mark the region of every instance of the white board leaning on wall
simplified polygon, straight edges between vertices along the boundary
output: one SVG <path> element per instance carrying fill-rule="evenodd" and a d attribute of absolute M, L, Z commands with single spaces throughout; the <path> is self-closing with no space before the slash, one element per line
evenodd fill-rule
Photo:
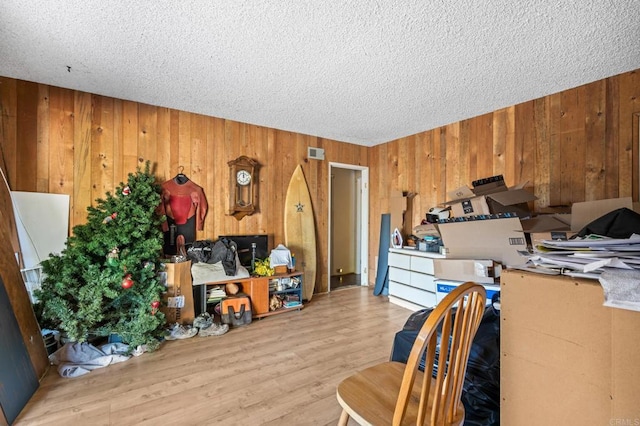
<path fill-rule="evenodd" d="M 69 196 L 62 194 L 54 194 L 12 191 L 11 195 L 20 248 L 20 256 L 22 260 L 21 271 L 26 288 L 32 303 L 37 303 L 33 291 L 40 288 L 42 280 L 42 273 L 40 263 L 50 257 L 51 254 L 60 254 L 65 247 L 68 232 L 69 214 Z"/>
<path fill-rule="evenodd" d="M 24 269 L 38 266 L 41 262 L 49 257 L 51 253 L 59 254 L 64 249 L 68 232 L 69 214 L 69 195 L 58 194 L 12 191 L 11 193 Z"/>

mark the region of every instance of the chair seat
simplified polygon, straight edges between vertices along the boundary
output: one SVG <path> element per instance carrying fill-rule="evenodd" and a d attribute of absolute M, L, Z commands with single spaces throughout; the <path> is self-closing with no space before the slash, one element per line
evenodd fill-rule
<path fill-rule="evenodd" d="M 391 361 L 372 366 L 345 379 L 337 387 L 337 398 L 343 409 L 339 421 L 339 426 L 346 426 L 351 418 L 363 425 L 415 425 L 418 419 L 433 426 L 460 426 L 464 421 L 464 409 L 461 398 L 465 373 L 472 341 L 482 319 L 486 297 L 486 289 L 477 283 L 467 282 L 458 286 L 441 301 L 429 315 L 414 342 L 406 364 Z M 425 359 L 425 373 L 419 370 L 420 359 Z M 439 366 L 435 379 L 430 375 L 435 366 Z"/>
<path fill-rule="evenodd" d="M 386 362 L 365 369 L 347 378 L 338 385 L 337 392 L 337 398 L 340 404 L 349 414 L 352 418 L 360 424 L 383 425 L 391 425 L 398 396 L 406 365 L 398 362 Z M 420 389 L 424 374 L 418 370 L 413 393 L 402 424 L 416 424 L 417 408 L 420 397 Z M 459 403 L 454 424 L 462 424 L 464 417 L 464 407 Z M 434 398 L 429 398 L 430 402 Z M 441 422 L 437 424 L 445 424 Z"/>

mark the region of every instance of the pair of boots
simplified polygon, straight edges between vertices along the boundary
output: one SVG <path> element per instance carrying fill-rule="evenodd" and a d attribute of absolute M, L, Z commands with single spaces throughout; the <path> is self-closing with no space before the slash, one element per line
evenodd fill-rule
<path fill-rule="evenodd" d="M 193 327 L 198 329 L 198 336 L 202 337 L 215 336 L 219 336 L 224 334 L 228 332 L 229 328 L 229 324 L 218 324 L 213 322 L 213 319 L 209 313 L 205 312 L 201 314 L 194 320 Z"/>

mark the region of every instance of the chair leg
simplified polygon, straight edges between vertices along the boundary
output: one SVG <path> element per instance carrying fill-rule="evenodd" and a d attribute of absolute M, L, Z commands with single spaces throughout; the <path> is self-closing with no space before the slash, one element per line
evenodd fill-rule
<path fill-rule="evenodd" d="M 343 409 L 338 423 L 338 426 L 346 426 L 348 423 L 350 417 L 346 410 Z"/>

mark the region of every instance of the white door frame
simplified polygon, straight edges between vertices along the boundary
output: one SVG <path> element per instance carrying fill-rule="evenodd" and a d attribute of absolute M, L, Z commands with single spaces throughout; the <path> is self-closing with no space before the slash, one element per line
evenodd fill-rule
<path fill-rule="evenodd" d="M 327 229 L 328 235 L 328 261 L 331 262 L 332 250 L 332 225 L 331 221 L 332 201 L 332 188 L 331 179 L 333 167 L 352 170 L 361 172 L 360 189 L 357 195 L 359 198 L 356 203 L 361 207 L 360 216 L 357 221 L 358 232 L 361 237 L 359 259 L 361 281 L 359 285 L 368 286 L 368 251 L 369 231 L 368 227 L 369 203 L 369 168 L 364 166 L 333 162 L 329 162 L 328 179 L 329 196 L 328 221 L 328 225 Z M 327 287 L 330 292 L 331 272 L 327 276 Z M 329 264 L 329 272 L 331 271 L 331 265 Z"/>

